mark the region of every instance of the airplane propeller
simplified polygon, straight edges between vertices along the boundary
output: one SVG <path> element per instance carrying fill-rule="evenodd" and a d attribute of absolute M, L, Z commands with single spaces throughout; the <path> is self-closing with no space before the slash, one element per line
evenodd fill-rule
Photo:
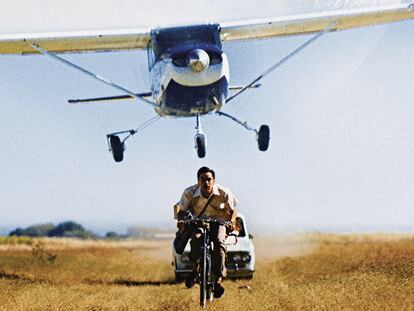
<path fill-rule="evenodd" d="M 197 49 L 190 52 L 187 57 L 187 65 L 192 71 L 197 72 L 201 72 L 207 69 L 209 65 L 210 61 L 209 54 L 208 56 L 207 52 L 201 49 Z"/>

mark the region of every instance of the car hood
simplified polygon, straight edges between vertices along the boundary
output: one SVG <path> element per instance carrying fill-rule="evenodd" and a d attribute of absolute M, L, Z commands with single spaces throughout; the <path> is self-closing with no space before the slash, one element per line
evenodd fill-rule
<path fill-rule="evenodd" d="M 237 238 L 237 242 L 235 245 L 235 238 L 230 236 L 226 240 L 227 251 L 229 252 L 244 251 L 249 251 L 254 249 L 252 241 L 247 237 L 241 237 Z M 188 243 L 185 248 L 185 252 L 190 252 L 190 243 Z"/>
<path fill-rule="evenodd" d="M 235 243 L 235 239 L 232 237 L 230 237 L 226 239 L 227 252 L 244 251 L 248 251 L 252 249 L 253 248 L 253 244 L 251 242 L 249 238 L 238 238 L 237 241 L 236 245 Z"/>

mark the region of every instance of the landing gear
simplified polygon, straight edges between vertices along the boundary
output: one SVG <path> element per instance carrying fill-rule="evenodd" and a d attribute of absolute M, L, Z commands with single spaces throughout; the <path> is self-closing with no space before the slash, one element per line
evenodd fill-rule
<path fill-rule="evenodd" d="M 196 117 L 196 127 L 197 133 L 194 139 L 195 139 L 195 147 L 197 150 L 197 154 L 199 158 L 204 158 L 206 154 L 206 137 L 203 132 L 202 129 L 200 118 L 200 117 L 199 113 Z"/>
<path fill-rule="evenodd" d="M 198 157 L 200 158 L 204 158 L 206 154 L 206 142 L 205 135 L 197 135 L 195 138 L 197 153 Z"/>
<path fill-rule="evenodd" d="M 258 147 L 260 151 L 265 151 L 268 149 L 270 137 L 270 130 L 269 126 L 265 125 L 261 125 L 259 130 L 257 133 L 257 135 Z"/>
<path fill-rule="evenodd" d="M 150 125 L 154 122 L 160 119 L 160 117 L 156 116 L 145 122 L 138 127 L 138 128 L 125 131 L 115 132 L 116 133 L 107 134 L 107 140 L 110 153 L 111 152 L 115 162 L 122 162 L 124 158 L 125 144 L 126 140 L 128 139 L 139 131 L 142 130 Z M 126 136 L 121 140 L 120 135 Z"/>
<path fill-rule="evenodd" d="M 123 152 L 124 154 L 125 147 L 124 142 L 122 142 L 119 136 L 115 135 L 109 135 L 109 139 L 110 149 L 114 158 L 115 162 L 120 162 L 122 161 L 124 157 Z"/>
<path fill-rule="evenodd" d="M 259 129 L 259 130 L 252 128 L 247 125 L 247 122 L 243 122 L 236 118 L 226 113 L 219 111 L 215 112 L 220 116 L 224 116 L 231 119 L 245 128 L 250 131 L 254 131 L 256 134 L 257 141 L 258 143 L 258 147 L 260 151 L 265 151 L 268 149 L 270 138 L 270 129 L 268 125 L 261 125 Z"/>

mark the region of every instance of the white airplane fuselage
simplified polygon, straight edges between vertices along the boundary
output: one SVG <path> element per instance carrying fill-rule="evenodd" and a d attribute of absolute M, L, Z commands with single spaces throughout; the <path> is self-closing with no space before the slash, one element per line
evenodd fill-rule
<path fill-rule="evenodd" d="M 221 48 L 220 29 L 219 25 L 201 25 L 195 26 L 182 27 L 154 30 L 151 35 L 151 45 L 148 50 L 148 58 L 151 81 L 151 90 L 152 96 L 157 105 L 156 112 L 161 116 L 189 117 L 219 111 L 226 99 L 228 93 L 229 73 L 229 65 L 227 57 Z"/>

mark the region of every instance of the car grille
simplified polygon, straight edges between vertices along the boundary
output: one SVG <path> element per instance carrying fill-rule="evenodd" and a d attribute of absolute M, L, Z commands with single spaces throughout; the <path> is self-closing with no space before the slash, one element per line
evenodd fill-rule
<path fill-rule="evenodd" d="M 249 253 L 247 252 L 228 252 L 227 257 L 227 266 L 236 268 L 243 268 L 247 266 L 250 262 L 251 261 L 251 257 Z"/>

